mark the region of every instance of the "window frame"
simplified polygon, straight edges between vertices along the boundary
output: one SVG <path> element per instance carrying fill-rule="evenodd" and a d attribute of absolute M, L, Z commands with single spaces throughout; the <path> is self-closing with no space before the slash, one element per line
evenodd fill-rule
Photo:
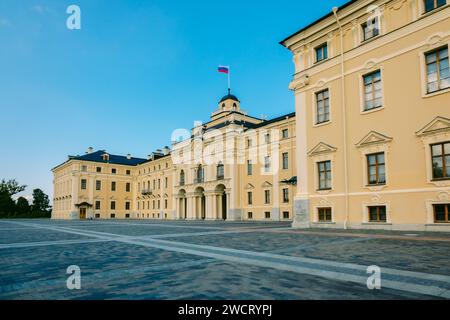
<path fill-rule="evenodd" d="M 314 125 L 317 126 L 323 125 L 331 122 L 331 116 L 330 97 L 331 97 L 329 88 L 325 88 L 325 89 L 315 92 L 314 93 L 315 106 L 314 109 Z M 323 113 L 324 117 L 326 114 L 326 120 L 322 121 L 319 121 L 319 102 L 323 102 Z M 327 93 L 327 97 L 319 100 L 319 95 L 325 94 L 323 93 Z"/>
<path fill-rule="evenodd" d="M 365 43 L 381 35 L 380 17 L 379 16 L 375 16 L 375 17 L 370 18 L 371 23 L 373 21 L 377 22 L 376 23 L 376 30 L 377 30 L 376 34 L 373 33 L 371 37 L 366 38 L 366 28 L 370 27 L 369 26 L 368 21 L 369 23 L 369 19 L 368 19 L 363 23 L 361 24 L 362 36 L 362 43 Z"/>
<path fill-rule="evenodd" d="M 282 198 L 284 204 L 285 202 L 285 204 L 290 202 L 289 195 L 289 188 L 283 188 L 282 191 Z"/>
<path fill-rule="evenodd" d="M 270 205 L 271 203 L 271 197 L 270 190 L 264 190 L 264 204 L 266 205 Z"/>
<path fill-rule="evenodd" d="M 383 85 L 382 70 L 378 69 L 362 75 L 362 87 L 363 85 L 362 91 L 363 97 L 362 95 L 363 106 L 362 110 L 364 114 L 365 113 L 384 108 L 384 94 Z M 371 81 L 370 84 L 372 89 L 371 96 L 372 99 L 370 100 L 373 104 L 377 99 L 375 96 L 376 91 L 374 86 L 378 83 L 380 83 L 381 98 L 381 104 L 378 106 L 373 106 L 370 108 L 367 107 L 367 103 L 369 102 L 366 97 L 367 93 L 366 88 L 366 78 L 371 77 Z M 374 81 L 374 75 L 378 73 L 379 75 L 379 79 L 378 81 Z"/>
<path fill-rule="evenodd" d="M 367 180 L 367 186 L 382 186 L 387 184 L 386 173 L 386 153 L 383 151 L 381 152 L 366 154 Z M 376 174 L 376 178 L 377 182 L 375 183 L 371 183 L 370 180 L 371 175 L 370 172 L 370 168 L 374 166 L 375 166 Z M 379 167 L 383 166 L 384 168 L 384 182 L 379 182 L 380 178 Z M 370 157 L 375 157 L 375 165 L 370 165 L 369 158 Z M 379 163 L 378 161 L 379 155 L 383 155 L 384 161 L 385 162 Z"/>
<path fill-rule="evenodd" d="M 315 60 L 315 64 L 328 60 L 329 56 L 329 47 L 328 42 L 325 42 L 319 45 L 314 48 Z M 320 60 L 318 57 L 319 52 L 321 52 L 322 56 L 322 57 Z"/>
<path fill-rule="evenodd" d="M 440 67 L 442 59 L 440 57 L 440 52 L 447 49 L 447 64 L 450 64 L 449 49 L 450 45 L 446 44 L 437 47 L 431 50 L 426 51 L 423 55 L 424 63 L 425 71 L 424 69 L 425 75 L 425 89 L 426 95 L 430 95 L 438 93 L 450 89 L 450 83 L 448 87 L 441 88 L 441 82 L 442 80 L 440 75 L 441 73 Z M 436 62 L 435 60 L 436 66 L 437 79 L 436 81 L 438 85 L 438 89 L 433 91 L 429 91 L 429 81 L 428 66 L 432 64 L 427 62 L 428 56 L 432 54 L 436 54 Z"/>
<path fill-rule="evenodd" d="M 446 142 L 442 142 L 431 144 L 430 143 L 431 164 L 431 168 L 432 172 L 431 173 L 432 181 L 439 181 L 450 180 L 450 173 L 449 171 L 449 176 L 447 176 L 447 168 L 446 157 L 450 157 L 450 153 L 448 154 L 445 153 L 445 145 L 448 144 L 450 145 L 450 141 L 444 141 Z M 442 161 L 442 171 L 443 176 L 441 177 L 435 177 L 434 169 L 433 164 L 434 166 L 434 159 L 440 157 Z M 439 156 L 434 156 L 433 153 L 433 147 L 435 147 L 436 146 L 441 146 L 441 155 Z M 450 167 L 450 162 L 448 166 Z"/>
<path fill-rule="evenodd" d="M 368 222 L 371 223 L 387 223 L 388 219 L 387 214 L 387 206 L 385 205 L 369 205 L 371 206 L 367 206 Z M 377 220 L 372 220 L 371 217 L 372 214 L 371 211 L 372 208 L 376 208 L 376 210 Z M 384 220 L 381 220 L 381 208 L 384 208 Z"/>
<path fill-rule="evenodd" d="M 323 160 L 325 161 L 320 161 L 316 162 L 317 169 L 317 173 L 318 185 L 317 184 L 318 189 L 316 190 L 320 191 L 324 191 L 331 190 L 332 188 L 332 161 L 330 160 Z M 325 173 L 325 176 L 328 172 L 330 177 L 329 179 L 329 183 L 330 185 L 328 188 L 327 186 L 323 187 L 322 188 L 321 181 L 321 173 Z M 329 163 L 330 165 L 330 169 L 326 171 L 326 163 Z M 324 164 L 325 166 L 324 165 L 325 170 L 323 171 L 321 171 L 321 165 Z"/>
<path fill-rule="evenodd" d="M 282 155 L 282 170 L 288 170 L 289 168 L 289 152 L 283 152 Z"/>
<path fill-rule="evenodd" d="M 320 223 L 328 223 L 333 222 L 333 212 L 332 207 L 318 207 L 317 210 L 317 221 Z M 329 216 L 329 220 L 328 218 Z"/>
<path fill-rule="evenodd" d="M 423 8 L 422 15 L 428 14 L 434 11 L 447 5 L 447 0 L 444 0 L 444 3 L 440 5 L 438 5 L 438 0 L 433 0 L 433 8 L 427 11 L 426 4 L 427 0 L 423 0 L 421 1 Z"/>
<path fill-rule="evenodd" d="M 433 204 L 433 217 L 434 223 L 439 224 L 450 224 L 450 203 L 435 203 L 437 204 Z M 436 217 L 436 207 L 438 206 L 444 206 L 444 220 L 437 220 Z"/>

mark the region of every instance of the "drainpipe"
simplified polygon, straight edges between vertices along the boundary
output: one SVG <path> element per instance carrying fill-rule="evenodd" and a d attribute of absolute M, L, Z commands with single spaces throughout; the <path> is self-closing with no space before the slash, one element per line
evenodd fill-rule
<path fill-rule="evenodd" d="M 349 207 L 349 197 L 348 174 L 348 160 L 347 137 L 347 117 L 346 110 L 345 87 L 345 81 L 344 54 L 343 33 L 342 26 L 340 22 L 339 18 L 337 14 L 338 8 L 334 7 L 332 10 L 336 20 L 338 26 L 340 31 L 340 46 L 341 54 L 340 52 L 341 60 L 341 86 L 342 110 L 343 132 L 344 164 L 344 177 L 345 199 L 345 212 L 344 229 L 348 229 Z"/>

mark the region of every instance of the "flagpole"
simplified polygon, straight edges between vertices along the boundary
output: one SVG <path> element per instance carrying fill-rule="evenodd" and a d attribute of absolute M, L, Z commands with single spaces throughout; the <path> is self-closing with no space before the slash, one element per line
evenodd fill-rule
<path fill-rule="evenodd" d="M 231 94 L 231 86 L 230 77 L 231 71 L 229 67 L 228 72 L 228 93 Z"/>

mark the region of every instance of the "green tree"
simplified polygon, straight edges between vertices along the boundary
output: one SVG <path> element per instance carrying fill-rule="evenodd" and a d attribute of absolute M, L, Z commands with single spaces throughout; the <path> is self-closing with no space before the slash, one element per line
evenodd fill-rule
<path fill-rule="evenodd" d="M 47 216 L 50 211 L 50 203 L 48 195 L 47 195 L 40 189 L 34 189 L 33 192 L 33 197 L 32 210 L 33 214 L 42 215 Z"/>
<path fill-rule="evenodd" d="M 23 197 L 19 197 L 17 200 L 16 205 L 16 210 L 17 214 L 22 215 L 29 215 L 31 211 L 31 208 L 27 199 Z"/>
<path fill-rule="evenodd" d="M 1 179 L 3 180 L 0 183 L 0 193 L 4 192 L 8 194 L 11 197 L 16 194 L 25 190 L 27 186 L 25 185 L 21 185 L 14 179 L 13 179 L 6 181 L 5 179 Z"/>
<path fill-rule="evenodd" d="M 0 217 L 8 217 L 14 216 L 16 209 L 16 205 L 12 197 L 14 195 L 25 190 L 26 186 L 25 185 L 21 185 L 14 179 L 7 181 L 3 178 L 0 183 Z"/>

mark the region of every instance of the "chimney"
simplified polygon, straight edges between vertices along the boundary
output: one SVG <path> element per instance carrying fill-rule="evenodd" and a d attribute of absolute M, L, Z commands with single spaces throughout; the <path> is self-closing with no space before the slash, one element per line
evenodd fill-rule
<path fill-rule="evenodd" d="M 148 160 L 153 160 L 153 154 L 149 154 L 147 157 Z"/>
<path fill-rule="evenodd" d="M 131 154 L 127 154 L 127 159 L 130 160 L 131 160 Z"/>
<path fill-rule="evenodd" d="M 91 154 L 93 151 L 93 147 L 89 147 L 86 152 L 86 154 Z"/>
<path fill-rule="evenodd" d="M 169 154 L 170 152 L 170 148 L 167 146 L 166 145 L 163 149 L 163 155 L 165 156 Z"/>

